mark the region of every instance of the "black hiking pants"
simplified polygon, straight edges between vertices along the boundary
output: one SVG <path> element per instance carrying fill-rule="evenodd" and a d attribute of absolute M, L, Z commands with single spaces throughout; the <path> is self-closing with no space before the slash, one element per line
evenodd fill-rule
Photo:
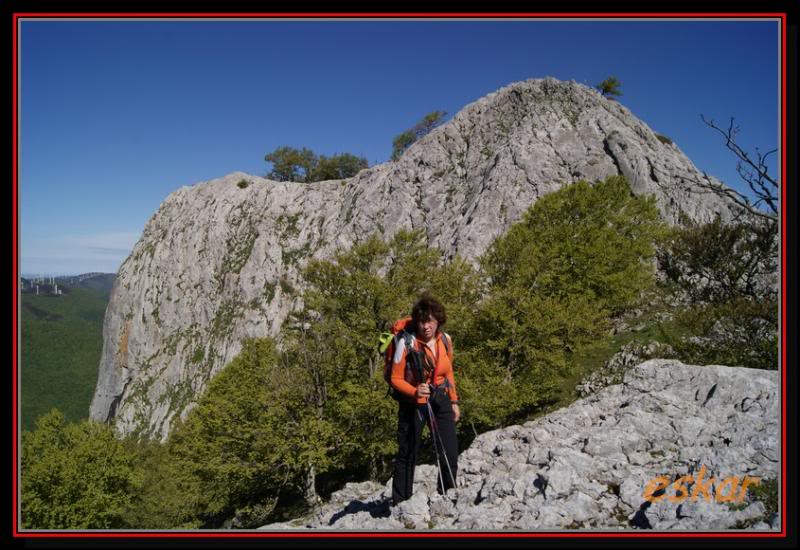
<path fill-rule="evenodd" d="M 394 462 L 392 492 L 392 501 L 393 505 L 412 497 L 415 466 L 418 458 L 423 428 L 426 424 L 430 427 L 427 405 L 418 405 L 401 401 L 398 413 L 398 452 Z M 448 489 L 454 487 L 457 474 L 457 466 L 458 448 L 454 415 L 449 397 L 445 391 L 439 390 L 432 393 L 430 403 L 433 414 L 433 423 L 438 434 L 431 434 L 435 439 L 442 479 L 445 483 L 443 488 L 437 471 L 437 489 L 442 494 Z"/>

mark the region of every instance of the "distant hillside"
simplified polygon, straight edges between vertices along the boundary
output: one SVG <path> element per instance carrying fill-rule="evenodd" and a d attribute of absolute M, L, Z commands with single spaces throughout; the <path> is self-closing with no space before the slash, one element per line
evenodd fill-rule
<path fill-rule="evenodd" d="M 74 287 L 96 290 L 108 296 L 110 292 L 117 274 L 109 273 L 86 273 L 81 275 L 69 276 L 60 276 L 52 278 L 48 277 L 21 277 L 21 290 L 23 294 L 36 294 L 36 287 L 38 284 L 39 290 L 39 294 L 52 294 L 56 286 L 65 294 L 69 293 Z"/>
<path fill-rule="evenodd" d="M 23 430 L 32 430 L 38 417 L 55 407 L 61 410 L 70 422 L 88 418 L 92 394 L 97 382 L 98 368 L 102 347 L 102 323 L 115 275 L 98 273 L 71 277 L 56 277 L 54 283 L 42 280 L 36 295 L 36 280 L 23 278 L 21 282 L 22 297 L 20 322 L 22 331 L 21 352 L 21 416 Z M 57 286 L 60 296 L 54 293 Z"/>

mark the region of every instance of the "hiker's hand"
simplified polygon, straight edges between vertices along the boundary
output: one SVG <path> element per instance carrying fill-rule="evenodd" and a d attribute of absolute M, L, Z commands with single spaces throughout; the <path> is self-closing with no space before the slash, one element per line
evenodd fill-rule
<path fill-rule="evenodd" d="M 454 414 L 454 421 L 457 423 L 461 415 L 459 405 L 453 403 L 452 407 Z"/>
<path fill-rule="evenodd" d="M 421 384 L 417 387 L 417 391 L 416 393 L 417 397 L 426 397 L 430 396 L 430 388 L 428 384 Z"/>

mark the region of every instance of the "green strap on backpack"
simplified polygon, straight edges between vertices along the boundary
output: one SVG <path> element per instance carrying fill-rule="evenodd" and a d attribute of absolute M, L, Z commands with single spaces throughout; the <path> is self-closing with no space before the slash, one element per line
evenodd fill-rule
<path fill-rule="evenodd" d="M 382 356 L 388 347 L 391 343 L 394 337 L 393 333 L 386 332 L 382 332 L 379 337 L 379 351 Z"/>

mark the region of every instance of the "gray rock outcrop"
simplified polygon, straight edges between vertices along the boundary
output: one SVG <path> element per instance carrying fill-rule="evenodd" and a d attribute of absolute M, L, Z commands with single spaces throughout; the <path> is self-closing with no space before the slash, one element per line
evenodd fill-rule
<path fill-rule="evenodd" d="M 625 345 L 600 368 L 592 372 L 581 380 L 575 388 L 575 396 L 580 397 L 585 397 L 605 387 L 621 383 L 626 371 L 646 360 L 654 358 L 673 358 L 677 356 L 671 346 L 655 341 L 644 344 L 636 341 L 632 341 Z"/>
<path fill-rule="evenodd" d="M 620 104 L 583 85 L 548 78 L 511 84 L 466 106 L 453 119 L 410 146 L 398 161 L 371 166 L 350 179 L 310 183 L 276 182 L 239 172 L 173 191 L 147 223 L 141 238 L 118 271 L 104 322 L 104 340 L 97 386 L 89 413 L 92 419 L 114 423 L 118 431 L 166 439 L 175 418 L 188 414 L 212 377 L 240 351 L 242 338 L 276 335 L 289 311 L 298 305 L 299 271 L 309 258 L 323 258 L 376 232 L 389 237 L 401 229 L 423 229 L 429 246 L 439 247 L 447 257 L 459 254 L 473 261 L 539 197 L 579 179 L 593 181 L 623 173 L 636 194 L 654 194 L 662 215 L 673 224 L 682 216 L 697 221 L 710 221 L 718 212 L 726 220 L 733 215 L 724 201 L 711 194 L 697 193 L 697 181 L 707 179 L 675 145 L 664 140 Z"/>
<path fill-rule="evenodd" d="M 745 476 L 773 479 L 779 476 L 779 381 L 778 372 L 720 366 L 691 366 L 672 360 L 651 359 L 627 371 L 621 384 L 609 386 L 556 412 L 526 423 L 480 434 L 460 456 L 458 486 L 443 496 L 435 492 L 436 465 L 419 465 L 412 499 L 390 507 L 391 479 L 385 487 L 375 482 L 350 483 L 308 517 L 260 528 L 267 530 L 301 529 L 370 530 L 434 529 L 439 530 L 547 530 L 578 529 L 607 530 L 636 529 L 709 531 L 742 527 L 741 522 L 750 522 L 751 529 L 780 529 L 777 517 L 765 517 L 765 503 L 745 497 L 741 503 L 717 502 L 732 491 L 728 476 L 739 476 L 734 495 L 740 495 Z M 656 503 L 644 497 L 649 481 L 664 475 L 671 483 L 685 475 L 693 478 L 685 481 L 686 495 L 679 495 L 672 484 Z"/>

